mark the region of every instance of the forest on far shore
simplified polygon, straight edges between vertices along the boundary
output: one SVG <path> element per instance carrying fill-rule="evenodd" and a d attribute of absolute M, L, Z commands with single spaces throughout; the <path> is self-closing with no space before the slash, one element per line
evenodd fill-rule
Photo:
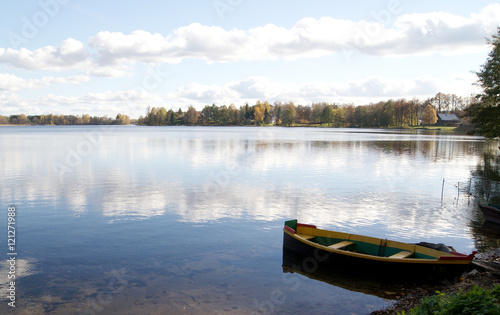
<path fill-rule="evenodd" d="M 55 115 L 51 114 L 45 115 L 31 115 L 27 116 L 24 114 L 17 114 L 19 115 L 1 116 L 0 114 L 0 125 L 76 125 L 127 125 L 132 123 L 128 115 L 118 114 L 115 119 L 105 116 L 101 117 L 95 116 L 92 117 L 87 114 L 81 116 L 69 115 Z"/>
<path fill-rule="evenodd" d="M 452 113 L 463 119 L 468 120 L 465 116 L 465 109 L 478 100 L 474 97 L 465 98 L 454 95 L 439 93 L 437 95 L 422 102 L 415 98 L 411 100 L 402 99 L 385 101 L 367 105 L 354 106 L 323 102 L 310 105 L 296 105 L 292 102 L 276 102 L 272 105 L 266 101 L 259 101 L 254 105 L 246 104 L 238 108 L 233 104 L 228 106 L 206 105 L 200 112 L 191 106 L 185 113 L 181 109 L 174 111 L 173 109 L 167 110 L 163 107 L 148 107 L 146 115 L 138 119 L 138 124 L 154 126 L 171 125 L 231 126 L 244 125 L 275 125 L 282 126 L 326 124 L 332 127 L 359 127 L 368 128 L 414 126 L 422 124 L 428 125 L 437 123 L 437 113 Z"/>
<path fill-rule="evenodd" d="M 257 101 L 254 105 L 246 104 L 238 108 L 233 104 L 228 106 L 206 105 L 200 112 L 191 105 L 185 112 L 180 108 L 176 112 L 172 109 L 167 110 L 163 107 L 148 107 L 145 115 L 131 120 L 128 115 L 117 114 L 116 118 L 82 115 L 28 115 L 23 114 L 7 116 L 0 116 L 0 125 L 123 125 L 134 124 L 155 126 L 180 125 L 221 126 L 266 125 L 289 126 L 300 125 L 304 126 L 311 125 L 325 124 L 331 127 L 354 127 L 371 128 L 428 125 L 435 124 L 437 120 L 437 113 L 453 113 L 463 120 L 468 121 L 464 110 L 477 101 L 475 97 L 459 97 L 455 95 L 439 93 L 434 96 L 423 101 L 415 98 L 411 100 L 401 99 L 384 101 L 367 105 L 338 104 L 325 102 L 315 103 L 311 105 L 296 105 L 292 102 L 282 102 L 278 101 L 273 103 Z"/>

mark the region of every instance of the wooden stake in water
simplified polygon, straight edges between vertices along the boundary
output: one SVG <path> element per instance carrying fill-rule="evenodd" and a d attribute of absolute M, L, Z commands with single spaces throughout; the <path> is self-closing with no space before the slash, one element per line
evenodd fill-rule
<path fill-rule="evenodd" d="M 472 181 L 471 177 L 469 180 L 468 193 L 468 205 L 470 205 L 471 188 L 471 179 Z"/>
<path fill-rule="evenodd" d="M 442 186 L 441 199 L 441 203 L 443 201 L 443 197 L 444 189 L 445 179 L 443 178 Z"/>

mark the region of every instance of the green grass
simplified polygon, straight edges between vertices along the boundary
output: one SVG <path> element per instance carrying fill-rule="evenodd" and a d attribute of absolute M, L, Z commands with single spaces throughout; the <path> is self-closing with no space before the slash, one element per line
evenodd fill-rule
<path fill-rule="evenodd" d="M 453 132 L 458 128 L 455 126 L 433 126 L 435 125 L 426 126 L 420 125 L 416 126 L 412 126 L 404 125 L 406 126 L 401 126 L 379 127 L 359 127 L 365 129 L 410 129 L 433 130 L 437 130 L 447 132 Z M 339 127 L 331 123 L 294 123 L 288 127 L 305 127 L 328 128 L 348 128 L 357 129 L 358 127 L 341 126 Z"/>
<path fill-rule="evenodd" d="M 404 315 L 408 314 L 413 315 L 426 315 L 430 314 L 443 315 L 470 314 L 500 314 L 500 285 L 498 285 L 493 289 L 489 290 L 475 286 L 468 292 L 462 292 L 446 294 L 439 292 L 437 295 L 429 297 L 425 297 L 418 306 L 410 310 L 409 313 L 404 312 L 398 313 Z"/>
<path fill-rule="evenodd" d="M 406 128 L 411 129 L 415 129 L 432 130 L 436 130 L 447 131 L 451 132 L 458 128 L 454 126 L 412 126 L 410 127 L 404 127 Z"/>

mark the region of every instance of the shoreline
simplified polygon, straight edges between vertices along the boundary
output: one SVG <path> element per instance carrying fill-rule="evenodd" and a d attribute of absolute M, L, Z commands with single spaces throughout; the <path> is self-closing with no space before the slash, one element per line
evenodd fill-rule
<path fill-rule="evenodd" d="M 327 124 L 295 124 L 290 126 L 272 125 L 188 125 L 184 124 L 180 125 L 155 125 L 133 124 L 61 124 L 63 125 L 55 124 L 0 124 L 0 127 L 32 126 L 62 126 L 60 127 L 69 126 L 100 126 L 104 125 L 113 126 L 133 126 L 156 127 L 173 127 L 177 126 L 196 127 L 274 127 L 295 128 L 299 127 L 308 128 L 320 128 L 343 129 L 372 129 L 376 130 L 380 129 L 389 130 L 430 130 L 454 132 L 455 131 L 460 130 L 460 127 L 450 126 L 410 126 L 376 127 L 354 127 L 350 126 L 346 127 L 341 126 L 339 127 L 331 126 Z"/>
<path fill-rule="evenodd" d="M 373 311 L 371 315 L 380 315 L 397 314 L 403 312 L 408 313 L 409 310 L 419 305 L 422 300 L 426 297 L 435 295 L 439 293 L 449 294 L 461 292 L 466 292 L 470 290 L 475 286 L 487 289 L 491 289 L 500 284 L 500 248 L 476 254 L 478 259 L 475 259 L 465 273 L 451 281 L 445 280 L 438 283 L 431 283 L 428 285 L 416 287 L 411 287 L 403 292 L 401 294 L 392 305 L 384 309 Z"/>

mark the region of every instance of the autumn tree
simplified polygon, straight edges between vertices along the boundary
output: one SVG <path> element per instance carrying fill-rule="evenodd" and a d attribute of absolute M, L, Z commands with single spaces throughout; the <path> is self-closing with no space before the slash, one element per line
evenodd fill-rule
<path fill-rule="evenodd" d="M 437 115 L 436 111 L 432 105 L 428 104 L 424 109 L 422 116 L 422 124 L 428 124 L 426 125 L 435 124 L 437 121 Z"/>
<path fill-rule="evenodd" d="M 325 106 L 325 104 L 323 103 L 314 103 L 312 104 L 311 121 L 314 123 L 321 123 L 322 121 L 322 117 Z"/>
<path fill-rule="evenodd" d="M 354 117 L 354 121 L 356 126 L 359 127 L 366 127 L 369 125 L 368 110 L 368 106 L 357 106 L 356 108 L 355 106 Z"/>
<path fill-rule="evenodd" d="M 263 123 L 265 115 L 265 106 L 259 101 L 257 101 L 257 103 L 254 107 L 254 116 L 255 124 L 258 125 Z"/>
<path fill-rule="evenodd" d="M 394 103 L 394 121 L 396 126 L 401 126 L 405 124 L 408 116 L 407 112 L 408 108 L 404 99 L 399 99 L 401 100 L 396 100 Z"/>
<path fill-rule="evenodd" d="M 156 124 L 156 120 L 155 122 L 157 110 L 156 107 L 151 108 L 149 107 L 148 106 L 147 113 L 147 124 L 151 126 Z"/>
<path fill-rule="evenodd" d="M 130 120 L 128 115 L 123 115 L 119 113 L 116 118 L 116 124 L 121 125 L 126 125 L 130 124 Z"/>
<path fill-rule="evenodd" d="M 332 123 L 334 118 L 333 109 L 334 108 L 330 105 L 325 105 L 321 113 L 321 123 Z"/>
<path fill-rule="evenodd" d="M 310 106 L 297 105 L 296 108 L 296 119 L 298 123 L 309 123 L 311 119 L 312 109 Z"/>
<path fill-rule="evenodd" d="M 449 109 L 450 101 L 450 95 L 448 95 L 440 92 L 434 96 L 431 101 L 435 108 L 437 108 L 437 112 L 440 113 L 441 113 L 448 110 Z"/>
<path fill-rule="evenodd" d="M 82 114 L 82 124 L 89 124 L 90 122 L 90 116 L 88 114 L 84 114 L 83 116 Z"/>
<path fill-rule="evenodd" d="M 346 124 L 345 115 L 345 113 L 343 108 L 336 108 L 334 109 L 333 110 L 333 118 L 332 123 L 334 127 L 340 127 Z"/>
<path fill-rule="evenodd" d="M 30 122 L 30 121 L 27 117 L 27 116 L 23 114 L 18 114 L 20 115 L 11 115 L 9 118 L 10 124 L 21 124 L 19 125 L 29 124 Z"/>
<path fill-rule="evenodd" d="M 243 107 L 240 107 L 240 118 L 242 123 L 247 125 L 251 123 L 254 118 L 254 107 L 249 105 L 247 102 Z"/>
<path fill-rule="evenodd" d="M 281 119 L 282 125 L 287 126 L 291 126 L 294 122 L 296 117 L 296 113 L 294 104 L 291 101 L 290 103 L 284 106 L 284 108 Z"/>
<path fill-rule="evenodd" d="M 463 103 L 463 98 L 455 94 L 451 94 L 453 95 L 450 95 L 450 105 L 451 111 L 455 112 L 460 111 Z"/>
<path fill-rule="evenodd" d="M 177 114 L 176 117 L 176 121 L 174 122 L 181 124 L 183 124 L 185 120 L 185 114 L 179 106 L 179 109 L 176 114 Z"/>
<path fill-rule="evenodd" d="M 199 116 L 199 120 L 201 120 L 201 123 L 205 125 L 206 125 L 210 124 L 211 120 L 211 116 L 210 107 L 209 105 L 206 105 L 202 110 Z"/>
<path fill-rule="evenodd" d="M 30 122 L 26 115 L 22 114 L 20 114 L 18 118 L 18 123 L 21 124 L 29 124 Z"/>
<path fill-rule="evenodd" d="M 273 106 L 270 106 L 269 115 L 271 116 L 269 120 L 275 124 L 277 125 L 281 125 L 281 118 L 284 104 L 280 101 L 275 101 L 273 104 Z"/>
<path fill-rule="evenodd" d="M 410 123 L 412 126 L 417 125 L 418 125 L 418 123 L 421 107 L 421 103 L 417 98 L 413 98 L 409 103 L 411 113 L 410 114 Z"/>
<path fill-rule="evenodd" d="M 221 106 L 218 111 L 219 112 L 218 119 L 220 125 L 224 125 L 225 126 L 229 124 L 230 114 L 229 116 L 229 111 L 226 105 Z"/>
<path fill-rule="evenodd" d="M 378 109 L 377 119 L 378 123 L 379 127 L 388 127 L 392 125 L 393 124 L 394 110 L 394 100 L 390 100 L 386 102 Z"/>
<path fill-rule="evenodd" d="M 189 125 L 193 125 L 197 123 L 198 119 L 198 113 L 194 107 L 192 106 L 191 105 L 188 109 L 188 110 L 186 113 L 185 123 Z"/>
<path fill-rule="evenodd" d="M 272 116 L 270 112 L 270 108 L 271 106 L 267 107 L 266 107 L 264 115 L 264 124 L 269 125 L 267 124 L 271 124 L 272 120 Z"/>
<path fill-rule="evenodd" d="M 345 123 L 351 127 L 355 126 L 355 113 L 356 107 L 353 105 L 351 104 L 344 107 L 343 106 L 344 113 L 344 117 Z"/>
<path fill-rule="evenodd" d="M 169 124 L 174 125 L 176 122 L 176 116 L 177 116 L 175 112 L 171 109 L 169 109 L 169 111 L 167 113 L 167 124 Z"/>
<path fill-rule="evenodd" d="M 270 112 L 271 106 L 267 101 L 263 101 L 260 106 L 263 108 L 264 108 L 263 114 L 263 118 L 261 122 L 263 124 L 269 124 L 271 121 L 271 117 Z M 255 110 L 254 112 L 255 120 L 257 120 Z"/>
<path fill-rule="evenodd" d="M 488 42 L 492 47 L 492 49 L 488 56 L 486 63 L 482 65 L 481 69 L 477 74 L 479 81 L 479 85 L 483 88 L 483 93 L 479 95 L 479 102 L 471 104 L 468 109 L 468 112 L 479 133 L 487 137 L 492 138 L 500 136 L 500 26 L 497 31 Z"/>
<path fill-rule="evenodd" d="M 239 111 L 232 102 L 228 108 L 229 119 L 229 123 L 235 125 L 239 123 L 240 122 L 240 118 Z"/>
<path fill-rule="evenodd" d="M 167 111 L 164 107 L 160 107 L 162 108 L 159 108 L 156 114 L 156 118 L 155 120 L 157 125 L 163 125 L 167 124 Z"/>

